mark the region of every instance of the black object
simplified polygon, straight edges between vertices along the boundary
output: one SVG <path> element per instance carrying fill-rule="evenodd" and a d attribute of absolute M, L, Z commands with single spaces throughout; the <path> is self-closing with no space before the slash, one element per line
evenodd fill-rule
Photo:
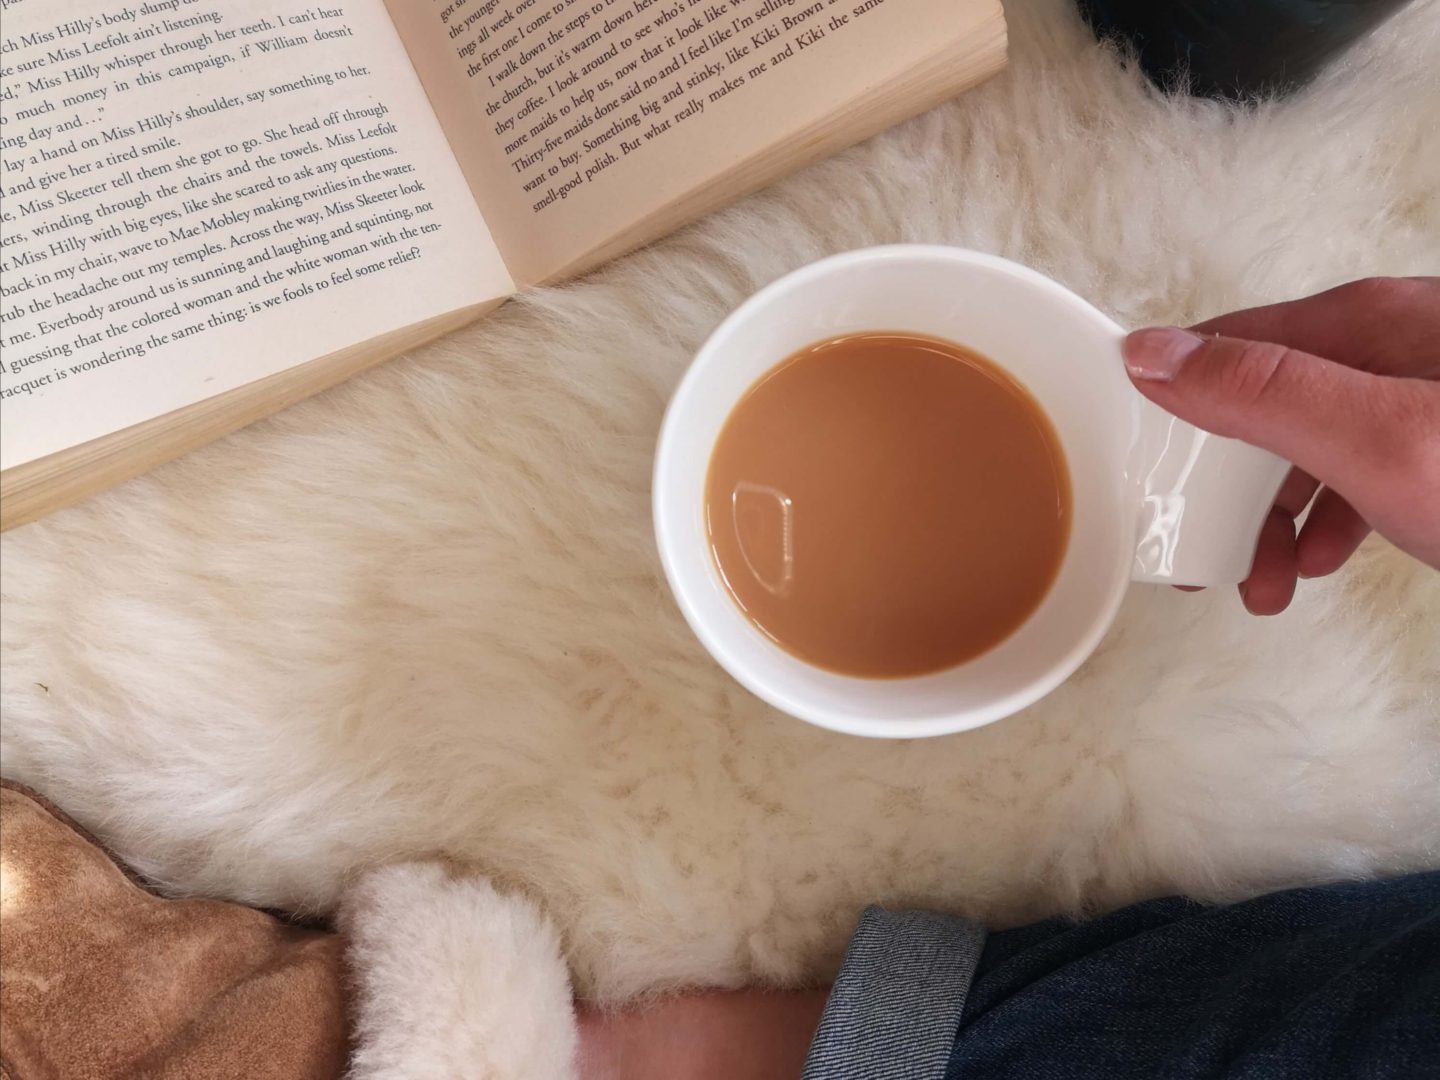
<path fill-rule="evenodd" d="M 1409 0 L 1079 0 L 1080 9 L 1099 37 L 1118 36 L 1134 45 L 1141 65 L 1151 81 L 1166 89 L 1188 88 L 1191 93 L 1214 98 L 1241 99 L 1284 93 L 1306 83 L 1324 64 L 1398 10 Z"/>

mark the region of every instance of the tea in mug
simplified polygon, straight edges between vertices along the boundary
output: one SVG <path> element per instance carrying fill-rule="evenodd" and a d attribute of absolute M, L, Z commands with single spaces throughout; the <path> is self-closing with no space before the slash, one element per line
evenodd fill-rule
<path fill-rule="evenodd" d="M 1006 639 L 1037 609 L 1057 576 L 1068 542 L 1072 512 L 1069 474 L 1056 432 L 1040 405 L 1014 378 L 987 359 L 954 343 L 910 333 L 866 332 L 821 341 L 785 359 L 754 384 L 736 405 L 719 435 L 709 466 L 704 506 L 714 560 L 734 600 L 753 623 L 785 650 L 808 663 L 845 675 L 878 678 L 915 676 L 940 671 L 977 657 Z"/>

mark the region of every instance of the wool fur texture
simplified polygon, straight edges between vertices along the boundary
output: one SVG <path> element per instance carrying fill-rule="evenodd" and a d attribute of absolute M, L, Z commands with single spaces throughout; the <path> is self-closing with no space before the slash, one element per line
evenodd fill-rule
<path fill-rule="evenodd" d="M 343 894 L 339 922 L 347 943 L 347 965 L 352 975 L 353 1045 L 347 1080 L 570 1080 L 575 1076 L 578 1035 L 571 989 L 556 930 L 530 900 L 497 892 L 483 877 L 459 873 L 437 861 L 390 864 L 366 873 Z"/>
<path fill-rule="evenodd" d="M 1096 42 L 1067 0 L 1013 0 L 1009 70 L 977 89 L 569 286 L 531 292 L 474 326 L 128 484 L 3 538 L 3 769 L 80 819 L 122 858 L 167 889 L 307 912 L 331 912 L 354 875 L 399 860 L 438 858 L 476 870 L 552 917 L 578 992 L 606 1003 L 682 986 L 805 985 L 832 977 L 858 913 L 869 902 L 937 907 L 1004 927 L 1060 911 L 1083 915 L 1170 891 L 1223 901 L 1294 883 L 1395 873 L 1440 862 L 1440 576 L 1375 540 L 1336 578 L 1306 583 L 1284 616 L 1251 618 L 1230 589 L 1193 594 L 1136 585 L 1097 654 L 1059 690 L 1020 715 L 968 734 L 914 742 L 869 741 L 819 731 L 761 705 L 712 663 L 681 619 L 662 578 L 650 527 L 650 465 L 663 407 L 699 343 L 731 308 L 776 276 L 831 252 L 897 241 L 947 242 L 1005 255 L 1052 275 L 1127 325 L 1182 323 L 1376 274 L 1436 273 L 1440 252 L 1440 1 L 1418 0 L 1295 97 L 1238 108 L 1156 92 L 1114 46 Z"/>

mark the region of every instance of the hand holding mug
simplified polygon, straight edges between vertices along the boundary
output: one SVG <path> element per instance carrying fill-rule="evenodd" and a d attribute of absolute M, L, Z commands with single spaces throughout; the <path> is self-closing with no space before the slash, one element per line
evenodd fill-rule
<path fill-rule="evenodd" d="M 711 654 L 745 686 L 784 712 L 835 730 L 880 737 L 916 737 L 965 730 L 1005 717 L 1039 699 L 1066 679 L 1100 643 L 1131 581 L 1201 586 L 1240 583 L 1251 570 L 1258 534 L 1290 466 L 1267 450 L 1202 431 L 1139 394 L 1118 362 L 1126 332 L 1092 305 L 1034 270 L 985 254 L 938 246 L 902 245 L 846 253 L 803 268 L 768 286 L 729 316 L 702 347 L 672 400 L 658 444 L 653 492 L 657 545 L 680 609 Z M 808 662 L 751 618 L 716 561 L 708 478 L 718 441 L 737 405 L 783 361 L 824 342 L 867 335 L 927 337 L 979 355 L 1025 390 L 1051 426 L 1069 478 L 1069 528 L 1059 565 L 1028 617 L 991 648 L 957 665 L 895 677 L 863 677 Z M 936 620 L 979 620 L 984 605 L 959 602 L 942 614 L 898 603 L 894 610 L 924 630 Z M 817 516 L 782 493 L 783 521 L 766 535 L 817 534 Z M 978 446 L 972 457 L 950 462 L 996 478 L 1013 472 L 1009 453 Z M 929 494 L 938 500 L 959 497 L 937 469 L 915 475 L 933 479 Z M 840 610 L 858 598 L 852 578 L 841 575 L 832 580 Z M 995 571 L 938 542 L 975 580 Z M 835 445 L 811 431 L 802 437 L 815 454 Z M 970 519 L 982 533 L 997 523 L 983 513 Z M 1016 481 L 1014 497 L 1034 502 L 1035 493 Z M 936 399 L 908 403 L 905 408 L 933 411 Z M 1031 540 L 1023 533 L 1012 536 L 1017 549 Z M 883 378 L 869 393 L 889 393 Z M 850 473 L 835 474 L 842 492 Z M 956 412 L 957 426 L 973 422 Z M 896 366 L 895 387 L 906 379 Z"/>
<path fill-rule="evenodd" d="M 902 245 L 847 253 L 804 268 L 768 286 L 726 319 L 701 349 L 671 403 L 657 450 L 653 505 L 660 558 L 683 613 L 711 654 L 745 686 L 783 711 L 833 730 L 880 737 L 914 737 L 963 731 L 1017 712 L 1055 688 L 1091 654 L 1114 619 L 1130 582 L 1206 586 L 1239 583 L 1248 608 L 1261 614 L 1287 605 L 1298 577 L 1332 573 L 1373 527 L 1417 558 L 1440 566 L 1440 278 L 1358 282 L 1306 300 L 1231 314 L 1187 331 L 1161 328 L 1127 333 L 1086 301 L 1032 270 L 989 255 L 936 246 Z M 860 677 L 808 662 L 751 619 L 716 562 L 706 495 L 711 455 L 733 409 L 779 362 L 821 342 L 882 332 L 948 341 L 983 357 L 1025 389 L 1051 424 L 1070 477 L 1070 525 L 1059 567 L 1038 605 L 995 646 L 960 663 L 901 677 Z M 781 540 L 817 521 L 810 508 L 787 506 Z M 980 447 L 969 460 L 977 471 L 1009 469 L 1009 456 Z M 976 619 L 978 606 L 958 601 L 944 618 Z M 833 579 L 845 604 L 854 592 L 850 576 Z M 816 453 L 835 443 L 806 434 Z M 894 394 L 883 377 L 867 394 Z M 1314 500 L 1298 537 L 1294 519 Z M 976 515 L 974 528 L 991 528 L 990 518 Z M 906 408 L 934 410 L 936 398 Z M 936 479 L 936 498 L 953 489 Z"/>
<path fill-rule="evenodd" d="M 1440 277 L 1360 280 L 1305 299 L 1235 312 L 1184 330 L 1160 327 L 1135 331 L 1124 342 L 1125 362 L 1136 388 L 1155 404 L 1202 429 L 1267 449 L 1294 464 L 1262 528 L 1251 573 L 1239 587 L 1247 608 L 1258 615 L 1276 614 L 1289 604 L 1299 577 L 1320 577 L 1338 570 L 1373 528 L 1404 551 L 1440 569 Z M 1295 520 L 1309 506 L 1309 514 L 1298 534 Z"/>

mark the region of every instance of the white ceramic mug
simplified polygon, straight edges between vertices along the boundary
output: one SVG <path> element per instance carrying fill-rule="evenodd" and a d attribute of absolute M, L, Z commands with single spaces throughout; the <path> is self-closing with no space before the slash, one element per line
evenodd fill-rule
<path fill-rule="evenodd" d="M 748 689 L 786 713 L 830 729 L 869 736 L 911 738 L 967 730 L 1010 715 L 1052 691 L 1090 655 L 1111 625 L 1130 581 L 1211 586 L 1239 582 L 1248 575 L 1260 527 L 1287 471 L 1286 463 L 1265 451 L 1200 431 L 1153 406 L 1133 389 L 1121 362 L 1122 328 L 1078 296 L 1036 271 L 998 257 L 944 246 L 898 245 L 845 253 L 803 268 L 767 286 L 728 317 L 702 346 L 671 402 L 659 437 L 652 504 L 659 551 L 671 587 L 689 624 L 715 659 Z M 704 513 L 704 495 L 711 450 L 732 408 L 757 379 L 787 356 L 816 341 L 856 331 L 910 331 L 950 340 L 979 352 L 1008 371 L 1029 389 L 1054 422 L 1070 468 L 1074 515 L 1068 548 L 1051 590 L 1025 624 L 993 649 L 956 667 L 920 677 L 881 679 L 848 677 L 809 665 L 779 647 L 741 612 L 722 580 L 711 554 Z"/>

